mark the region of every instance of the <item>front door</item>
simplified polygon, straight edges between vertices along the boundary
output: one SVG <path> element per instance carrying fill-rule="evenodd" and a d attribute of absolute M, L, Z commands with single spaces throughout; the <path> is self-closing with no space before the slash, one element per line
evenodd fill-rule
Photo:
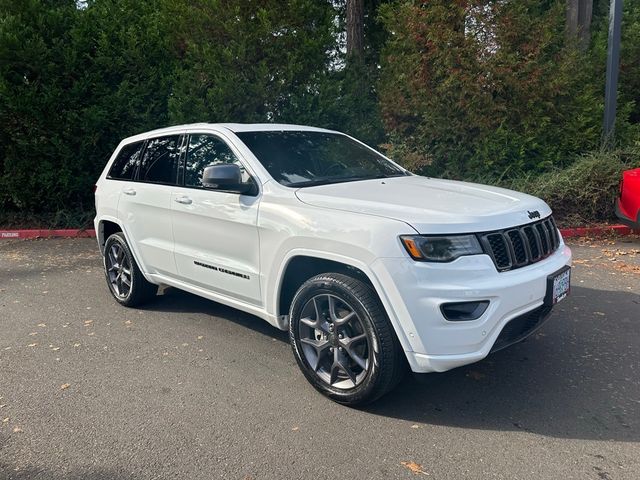
<path fill-rule="evenodd" d="M 200 181 L 205 167 L 223 163 L 237 163 L 243 173 L 243 181 L 253 181 L 240 160 L 238 155 L 221 137 L 208 133 L 191 133 L 188 138 L 182 186 L 173 189 L 171 202 L 175 248 L 175 258 L 179 277 L 188 282 L 214 292 L 257 305 L 261 305 L 259 269 L 259 244 L 257 224 L 259 197 L 205 189 Z"/>

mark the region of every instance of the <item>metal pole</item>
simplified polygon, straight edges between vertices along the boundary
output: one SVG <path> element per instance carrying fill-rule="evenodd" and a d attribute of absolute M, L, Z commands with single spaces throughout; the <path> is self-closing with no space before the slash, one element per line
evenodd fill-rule
<path fill-rule="evenodd" d="M 612 142 L 614 133 L 616 114 L 617 90 L 619 67 L 620 41 L 621 39 L 621 23 L 623 4 L 623 0 L 611 0 L 610 9 L 607 63 L 606 74 L 605 101 L 603 131 L 604 143 L 609 144 Z"/>

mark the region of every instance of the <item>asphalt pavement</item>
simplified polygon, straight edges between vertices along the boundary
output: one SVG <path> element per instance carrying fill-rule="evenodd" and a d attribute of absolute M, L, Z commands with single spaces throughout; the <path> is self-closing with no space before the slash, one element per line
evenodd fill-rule
<path fill-rule="evenodd" d="M 284 334 L 255 317 L 174 289 L 166 289 L 154 302 L 140 311 L 121 307 L 108 294 L 95 241 L 90 238 L 0 242 L 0 479 L 132 480 L 153 479 L 326 479 L 430 478 L 437 479 L 640 479 L 640 238 L 627 239 L 572 242 L 575 258 L 571 295 L 559 305 L 539 332 L 526 341 L 471 365 L 419 382 L 409 375 L 395 391 L 365 409 L 353 409 L 335 404 L 318 394 L 299 372 Z"/>

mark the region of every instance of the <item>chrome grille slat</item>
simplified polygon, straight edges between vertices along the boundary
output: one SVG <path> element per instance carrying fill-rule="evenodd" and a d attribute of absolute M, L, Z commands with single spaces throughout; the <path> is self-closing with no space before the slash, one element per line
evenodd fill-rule
<path fill-rule="evenodd" d="M 555 252 L 560 244 L 560 239 L 554 219 L 550 216 L 546 218 L 523 226 L 485 233 L 480 235 L 480 241 L 486 253 L 490 255 L 497 269 L 502 272 L 518 268 L 538 262 Z"/>

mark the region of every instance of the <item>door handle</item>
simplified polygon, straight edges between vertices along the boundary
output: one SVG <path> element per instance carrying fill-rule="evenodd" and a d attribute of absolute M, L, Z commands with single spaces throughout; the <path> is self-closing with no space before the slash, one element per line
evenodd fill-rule
<path fill-rule="evenodd" d="M 127 189 L 123 189 L 123 193 L 127 195 L 133 196 L 136 195 L 136 190 L 132 188 L 125 188 Z"/>
<path fill-rule="evenodd" d="M 175 200 L 178 203 L 188 205 L 192 203 L 192 199 L 186 196 L 179 196 L 181 197 L 176 197 Z"/>

